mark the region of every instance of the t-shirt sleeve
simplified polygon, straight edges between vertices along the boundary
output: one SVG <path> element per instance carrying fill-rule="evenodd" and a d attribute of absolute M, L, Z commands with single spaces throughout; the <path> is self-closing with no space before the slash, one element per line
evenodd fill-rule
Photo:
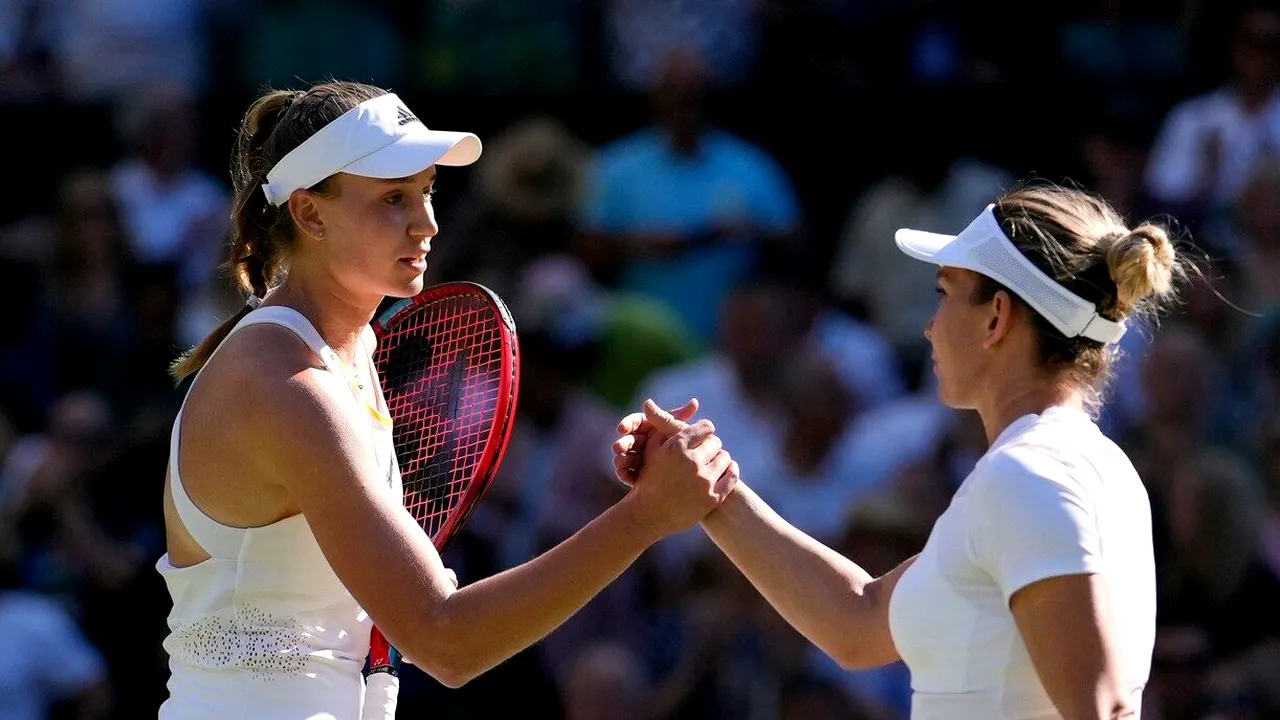
<path fill-rule="evenodd" d="M 966 521 L 970 550 L 976 564 L 992 576 L 1007 603 L 1015 592 L 1039 580 L 1064 575 L 1097 573 L 1102 569 L 1100 545 L 1093 503 L 1077 480 L 1072 478 L 1067 465 L 1035 452 L 1005 451 L 988 459 L 972 487 Z"/>

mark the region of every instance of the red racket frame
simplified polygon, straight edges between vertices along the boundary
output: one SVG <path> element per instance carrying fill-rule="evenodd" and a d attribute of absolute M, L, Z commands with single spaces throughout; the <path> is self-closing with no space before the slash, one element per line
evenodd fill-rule
<path fill-rule="evenodd" d="M 502 383 L 498 389 L 494 418 L 496 431 L 491 433 L 477 465 L 478 474 L 469 481 L 462 497 L 431 539 L 438 551 L 443 552 L 452 538 L 470 517 L 491 485 L 505 453 L 515 421 L 519 384 L 519 345 L 514 322 L 507 307 L 497 294 L 479 283 L 456 281 L 443 283 L 426 288 L 416 296 L 398 301 L 379 314 L 372 326 L 379 341 L 395 331 L 400 319 L 416 311 L 423 305 L 455 298 L 474 298 L 482 300 L 499 320 L 502 347 L 508 351 L 502 353 Z M 392 647 L 376 626 L 372 632 L 369 668 L 371 672 L 393 670 L 395 666 Z M 381 349 L 375 353 L 375 358 L 380 357 Z"/>

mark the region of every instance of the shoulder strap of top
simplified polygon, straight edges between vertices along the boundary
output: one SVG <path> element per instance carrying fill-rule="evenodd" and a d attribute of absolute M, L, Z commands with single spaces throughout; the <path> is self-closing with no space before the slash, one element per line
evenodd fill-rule
<path fill-rule="evenodd" d="M 224 525 L 211 518 L 195 505 L 183 486 L 179 470 L 179 441 L 182 410 L 180 408 L 171 431 L 169 469 L 171 493 L 178 514 L 188 532 L 207 553 L 216 558 L 234 558 L 238 556 L 246 529 Z M 319 356 L 329 370 L 341 374 L 338 358 L 306 318 L 291 308 L 280 306 L 269 306 L 256 309 L 245 315 L 228 333 L 227 338 L 243 328 L 255 325 L 272 324 L 288 328 Z M 209 361 L 227 344 L 225 338 L 210 356 Z M 198 379 L 198 372 L 191 385 Z"/>

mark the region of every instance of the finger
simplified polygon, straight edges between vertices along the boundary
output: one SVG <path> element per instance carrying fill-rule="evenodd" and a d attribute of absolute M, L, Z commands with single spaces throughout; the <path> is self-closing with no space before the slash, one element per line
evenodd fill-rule
<path fill-rule="evenodd" d="M 619 423 L 617 428 L 620 435 L 625 435 L 640 432 L 642 428 L 646 427 L 645 416 L 643 412 L 627 414 Z"/>
<path fill-rule="evenodd" d="M 653 426 L 648 420 L 643 412 L 627 414 L 618 424 L 618 431 L 620 435 L 633 434 L 647 434 L 652 431 Z M 687 421 L 696 413 L 700 406 L 699 402 L 696 398 L 692 398 L 682 406 L 668 411 L 676 420 Z"/>
<path fill-rule="evenodd" d="M 446 577 L 456 590 L 459 586 L 459 582 L 456 573 L 452 569 L 446 568 L 445 571 Z"/>
<path fill-rule="evenodd" d="M 623 484 L 629 487 L 634 485 L 638 476 L 638 470 L 633 467 L 624 465 L 622 466 L 615 466 L 614 474 L 616 479 Z"/>
<path fill-rule="evenodd" d="M 670 437 L 684 430 L 689 425 L 657 405 L 651 398 L 644 402 L 644 417 L 653 426 L 654 430 L 665 436 Z"/>
<path fill-rule="evenodd" d="M 740 479 L 740 468 L 737 461 L 731 461 L 728 468 L 721 475 L 714 484 L 714 489 L 718 497 L 725 498 L 737 483 Z"/>
<path fill-rule="evenodd" d="M 721 478 L 729 469 L 733 462 L 731 455 L 726 451 L 720 450 L 706 464 L 706 472 L 701 476 L 706 477 Z"/>
<path fill-rule="evenodd" d="M 697 398 L 690 398 L 682 407 L 673 409 L 669 411 L 672 416 L 678 420 L 683 421 L 687 421 L 695 415 L 700 406 L 700 404 Z"/>
<path fill-rule="evenodd" d="M 613 458 L 613 464 L 615 471 L 625 469 L 631 467 L 633 461 L 624 454 L 615 454 Z"/>
<path fill-rule="evenodd" d="M 714 458 L 722 451 L 723 445 L 721 438 L 713 434 L 702 436 L 696 447 L 691 447 L 690 455 L 699 464 L 706 464 Z"/>
<path fill-rule="evenodd" d="M 670 437 L 667 442 L 674 442 L 686 448 L 696 447 L 709 436 L 714 434 L 716 426 L 709 420 L 704 418 L 690 425 L 686 425 L 678 432 Z"/>
<path fill-rule="evenodd" d="M 637 453 L 629 453 L 627 454 L 615 455 L 613 459 L 613 463 L 615 470 L 628 469 L 633 470 L 637 470 L 642 463 L 642 457 Z"/>
<path fill-rule="evenodd" d="M 624 454 L 633 452 L 638 453 L 642 452 L 646 444 L 647 436 L 643 435 L 628 434 L 619 438 L 613 443 L 612 447 L 614 454 Z"/>

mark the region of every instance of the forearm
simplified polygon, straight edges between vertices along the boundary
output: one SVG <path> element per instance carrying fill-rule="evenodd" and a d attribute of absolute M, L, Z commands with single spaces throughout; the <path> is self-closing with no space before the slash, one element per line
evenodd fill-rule
<path fill-rule="evenodd" d="M 626 570 L 657 537 L 638 521 L 625 501 L 617 503 L 560 544 L 528 562 L 459 589 L 445 601 L 441 616 L 446 627 L 439 637 L 447 637 L 454 652 L 439 647 L 437 651 L 455 655 L 448 663 L 467 679 L 480 674 L 545 637 Z"/>
<path fill-rule="evenodd" d="M 844 666 L 861 666 L 885 661 L 880 652 L 872 652 L 877 643 L 866 642 L 868 636 L 878 634 L 881 614 L 871 589 L 873 578 L 858 565 L 787 523 L 744 484 L 740 482 L 728 499 L 701 523 L 709 536 L 767 600 L 794 628 Z"/>

